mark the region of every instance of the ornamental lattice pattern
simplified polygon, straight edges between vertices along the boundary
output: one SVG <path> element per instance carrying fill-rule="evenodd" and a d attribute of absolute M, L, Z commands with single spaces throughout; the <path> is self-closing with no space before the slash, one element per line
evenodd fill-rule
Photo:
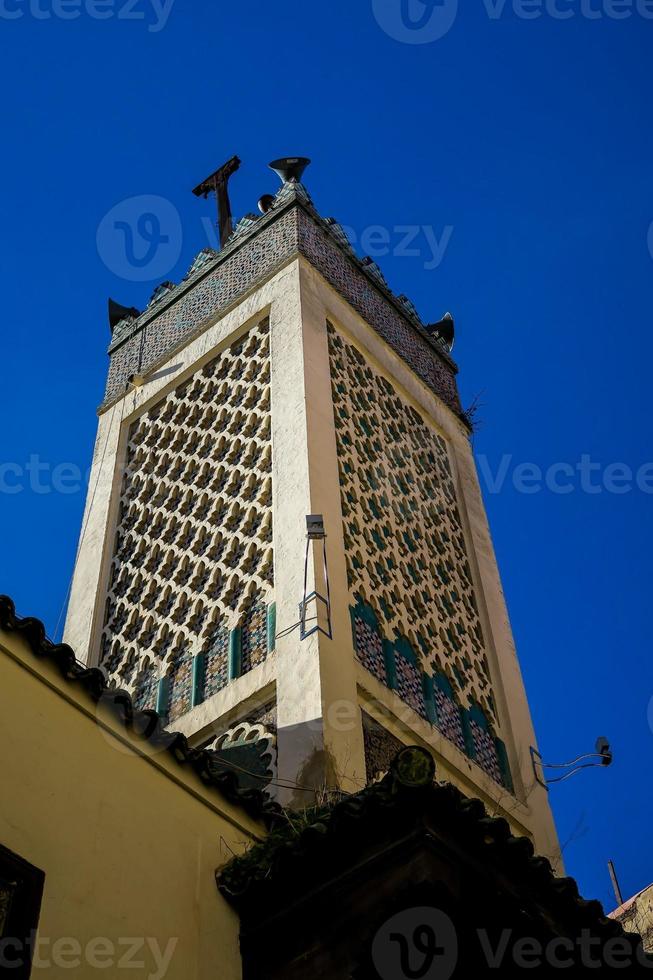
<path fill-rule="evenodd" d="M 260 611 L 269 600 L 273 583 L 269 326 L 264 320 L 166 396 L 135 422 L 130 430 L 102 640 L 101 661 L 115 681 L 132 692 L 139 707 L 154 707 L 158 679 L 167 675 L 170 683 L 170 716 L 177 717 L 190 708 L 192 658 L 199 653 L 206 656 L 205 694 L 210 695 L 225 685 L 227 678 L 228 632 L 240 625 L 250 639 L 251 666 L 260 661 Z"/>
<path fill-rule="evenodd" d="M 484 643 L 446 442 L 401 396 L 387 379 L 375 372 L 357 349 L 346 341 L 329 323 L 329 341 L 348 578 L 352 607 L 360 597 L 374 609 L 386 639 L 405 638 L 419 659 L 421 669 L 430 674 L 443 673 L 449 676 L 462 704 L 480 704 L 495 724 L 497 720 Z M 417 681 L 405 670 L 400 680 L 411 702 L 418 700 Z M 368 659 L 379 657 L 376 648 Z"/>
<path fill-rule="evenodd" d="M 370 716 L 362 711 L 362 716 L 366 770 L 368 783 L 375 781 L 380 775 L 388 772 L 395 757 L 404 746 L 404 744 Z"/>

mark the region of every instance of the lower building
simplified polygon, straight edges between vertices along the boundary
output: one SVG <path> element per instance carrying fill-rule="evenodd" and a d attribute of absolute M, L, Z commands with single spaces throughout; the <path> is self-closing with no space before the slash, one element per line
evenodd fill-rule
<path fill-rule="evenodd" d="M 653 953 L 653 883 L 611 913 L 611 917 L 620 923 L 626 931 L 641 935 L 644 946 L 648 952 Z"/>
<path fill-rule="evenodd" d="M 472 975 L 511 975 L 538 967 L 540 975 L 573 967 L 573 975 L 600 968 L 651 970 L 639 939 L 606 915 L 598 902 L 583 901 L 572 878 L 560 878 L 527 838 L 514 836 L 506 819 L 489 815 L 480 799 L 468 798 L 448 780 L 438 781 L 434 755 L 423 747 L 405 746 L 379 765 L 388 771 L 359 793 L 335 791 L 303 808 L 288 810 L 251 784 L 271 778 L 274 748 L 268 739 L 263 751 L 257 730 L 225 733 L 207 748 L 192 748 L 185 736 L 166 731 L 156 711 L 138 709 L 126 691 L 109 686 L 104 669 L 81 665 L 68 645 L 50 643 L 39 620 L 19 618 L 10 599 L 0 596 L 0 762 L 3 792 L 0 813 L 0 975 L 17 978 L 131 977 L 155 980 L 300 980 L 312 976 L 325 980 L 441 980 Z"/>
<path fill-rule="evenodd" d="M 183 737 L 166 734 L 155 713 L 137 711 L 124 692 L 108 691 L 104 672 L 79 665 L 68 647 L 49 643 L 39 620 L 17 618 L 12 603 L 0 597 L 0 769 L 3 778 L 0 812 L 0 975 L 19 978 L 42 974 L 49 977 L 136 976 L 172 980 L 218 976 L 225 980 L 238 980 L 241 975 L 238 916 L 215 889 L 215 869 L 266 835 L 266 823 L 277 811 L 260 791 L 241 789 L 235 775 L 214 768 L 213 753 L 191 750 Z"/>

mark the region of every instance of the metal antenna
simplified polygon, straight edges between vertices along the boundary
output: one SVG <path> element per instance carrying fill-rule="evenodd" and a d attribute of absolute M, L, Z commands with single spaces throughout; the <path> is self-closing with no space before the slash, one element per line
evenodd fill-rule
<path fill-rule="evenodd" d="M 614 864 L 611 859 L 608 862 L 608 867 L 617 902 L 617 906 L 620 907 L 624 904 L 624 901 Z"/>
<path fill-rule="evenodd" d="M 534 774 L 537 782 L 547 790 L 550 785 L 563 782 L 585 769 L 592 768 L 601 768 L 610 766 L 613 761 L 613 756 L 608 739 L 601 737 L 596 741 L 595 752 L 582 755 L 568 763 L 558 764 L 548 764 L 543 762 L 541 754 L 532 746 L 530 750 Z M 544 771 L 545 769 L 567 770 L 565 774 L 550 780 Z M 590 759 L 595 761 L 589 762 Z"/>
<path fill-rule="evenodd" d="M 228 180 L 240 167 L 241 161 L 236 155 L 226 163 L 193 189 L 193 194 L 206 199 L 211 193 L 215 193 L 217 202 L 218 214 L 218 225 L 221 248 L 225 245 L 233 233 L 232 213 L 228 190 Z"/>

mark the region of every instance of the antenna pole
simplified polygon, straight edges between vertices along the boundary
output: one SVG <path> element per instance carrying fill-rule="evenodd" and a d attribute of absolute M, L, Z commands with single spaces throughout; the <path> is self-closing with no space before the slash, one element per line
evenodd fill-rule
<path fill-rule="evenodd" d="M 612 882 L 613 887 L 617 901 L 618 907 L 621 907 L 624 903 L 623 897 L 617 876 L 614 864 L 611 859 L 608 862 L 608 867 Z"/>
<path fill-rule="evenodd" d="M 218 224 L 221 248 L 225 245 L 233 233 L 232 215 L 228 189 L 228 179 L 240 168 L 241 160 L 236 155 L 207 178 L 192 191 L 195 196 L 207 198 L 212 192 L 216 195 L 218 214 Z"/>

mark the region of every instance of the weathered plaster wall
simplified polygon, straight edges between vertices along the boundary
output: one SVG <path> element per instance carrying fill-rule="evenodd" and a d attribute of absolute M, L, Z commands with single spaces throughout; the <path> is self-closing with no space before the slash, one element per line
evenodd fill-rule
<path fill-rule="evenodd" d="M 53 943 L 70 937 L 84 949 L 95 939 L 108 939 L 123 956 L 127 950 L 118 942 L 126 937 L 152 938 L 165 951 L 170 940 L 175 940 L 166 980 L 241 978 L 237 917 L 217 892 L 213 872 L 250 842 L 265 835 L 265 829 L 165 753 L 142 755 L 148 746 L 134 741 L 82 692 L 61 677 L 48 662 L 38 661 L 17 635 L 0 632 L 0 764 L 4 787 L 0 821 L 0 844 L 45 872 L 45 889 L 39 931 L 41 960 L 51 962 L 47 977 L 91 976 L 98 972 L 84 959 L 76 969 L 53 962 Z M 138 953 L 143 966 L 129 973 L 142 978 L 158 976 L 154 958 L 145 946 Z M 124 973 L 113 959 L 113 963 L 102 975 L 116 978 Z"/>

